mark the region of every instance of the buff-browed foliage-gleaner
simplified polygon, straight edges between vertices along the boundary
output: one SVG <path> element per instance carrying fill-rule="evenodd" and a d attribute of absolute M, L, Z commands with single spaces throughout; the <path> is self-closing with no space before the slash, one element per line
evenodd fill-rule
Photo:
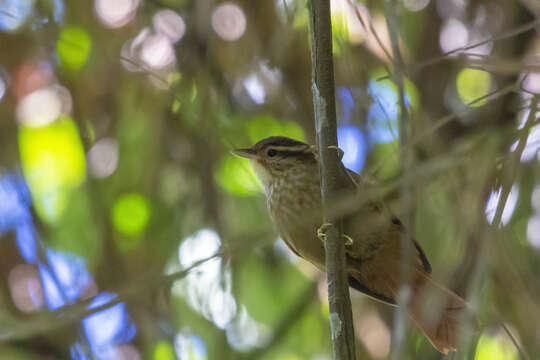
<path fill-rule="evenodd" d="M 280 236 L 294 253 L 315 265 L 320 271 L 325 271 L 325 247 L 320 235 L 322 208 L 318 157 L 312 146 L 286 137 L 269 137 L 258 142 L 250 148 L 233 150 L 233 154 L 249 159 L 265 189 L 270 215 Z M 348 280 L 351 287 L 373 298 L 392 305 L 396 305 L 401 278 L 402 245 L 401 240 L 404 225 L 379 201 L 373 201 L 347 214 L 343 219 L 343 230 L 346 247 Z M 458 321 L 467 304 L 461 297 L 431 279 L 431 266 L 419 244 L 413 240 L 411 247 L 414 251 L 411 273 L 412 296 L 409 305 L 409 314 L 436 349 L 445 354 L 456 349 L 458 338 Z M 344 194 L 361 191 L 364 184 L 359 175 L 343 167 L 341 180 Z M 426 302 L 428 298 L 434 300 Z"/>

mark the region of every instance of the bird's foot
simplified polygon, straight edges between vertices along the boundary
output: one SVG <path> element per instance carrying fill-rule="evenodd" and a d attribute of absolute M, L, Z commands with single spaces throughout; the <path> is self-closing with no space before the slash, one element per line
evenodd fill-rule
<path fill-rule="evenodd" d="M 323 223 L 317 230 L 317 237 L 323 242 L 325 242 L 327 238 L 326 232 L 328 228 L 333 225 L 330 223 Z M 345 246 L 352 246 L 354 242 L 353 238 L 346 234 L 342 234 L 342 235 L 344 239 Z"/>
<path fill-rule="evenodd" d="M 345 239 L 345 246 L 349 246 L 349 247 L 353 245 L 354 241 L 353 242 L 353 238 L 352 238 L 348 235 L 347 234 L 343 234 L 343 238 Z"/>
<path fill-rule="evenodd" d="M 329 227 L 333 225 L 330 223 L 323 223 L 317 230 L 317 236 L 321 241 L 325 242 L 327 237 L 326 232 Z"/>
<path fill-rule="evenodd" d="M 340 148 L 338 146 L 332 145 L 327 147 L 330 149 L 335 149 L 337 151 L 339 160 L 342 160 L 344 155 L 344 151 Z"/>
<path fill-rule="evenodd" d="M 339 159 L 342 160 L 344 155 L 344 151 L 340 148 L 338 146 L 332 145 L 327 147 L 330 149 L 334 149 L 337 151 Z M 316 145 L 312 145 L 310 146 L 310 150 L 314 155 L 318 156 L 318 150 Z"/>

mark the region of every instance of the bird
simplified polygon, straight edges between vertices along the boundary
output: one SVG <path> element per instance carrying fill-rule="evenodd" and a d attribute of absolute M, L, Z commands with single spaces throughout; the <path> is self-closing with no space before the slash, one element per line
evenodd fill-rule
<path fill-rule="evenodd" d="M 259 141 L 251 147 L 232 150 L 233 155 L 249 159 L 264 189 L 270 216 L 280 237 L 295 254 L 311 263 L 321 271 L 325 271 L 325 251 L 322 221 L 322 203 L 318 156 L 314 146 L 300 141 L 281 136 L 272 136 Z M 347 264 L 347 274 L 349 286 L 378 301 L 396 306 L 401 284 L 402 235 L 405 230 L 400 220 L 394 216 L 381 199 L 360 206 L 342 218 Z M 467 306 L 465 300 L 450 290 L 434 281 L 431 276 L 432 267 L 420 245 L 411 238 L 413 253 L 411 264 L 411 296 L 408 308 L 409 315 L 434 347 L 444 355 L 457 350 L 460 316 Z M 359 193 L 370 185 L 360 175 L 348 169 L 340 161 L 340 173 L 338 181 L 344 192 Z"/>

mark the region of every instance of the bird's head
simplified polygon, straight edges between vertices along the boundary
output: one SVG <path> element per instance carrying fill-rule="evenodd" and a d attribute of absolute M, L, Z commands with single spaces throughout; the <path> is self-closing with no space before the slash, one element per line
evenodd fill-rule
<path fill-rule="evenodd" d="M 280 178 L 284 178 L 288 175 L 303 172 L 308 168 L 318 171 L 317 162 L 311 146 L 305 143 L 285 137 L 277 136 L 266 138 L 258 142 L 250 148 L 238 149 L 231 151 L 235 155 L 249 159 L 263 185 L 267 187 L 273 182 Z M 316 172 L 312 175 L 318 176 L 318 172 Z"/>

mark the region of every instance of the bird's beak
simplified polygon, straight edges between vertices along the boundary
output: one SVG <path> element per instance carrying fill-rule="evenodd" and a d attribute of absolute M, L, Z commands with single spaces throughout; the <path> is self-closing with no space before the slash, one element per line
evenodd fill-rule
<path fill-rule="evenodd" d="M 236 156 L 242 157 L 250 159 L 254 159 L 257 158 L 257 155 L 255 151 L 249 148 L 244 148 L 246 149 L 236 149 L 231 151 L 232 154 Z"/>

